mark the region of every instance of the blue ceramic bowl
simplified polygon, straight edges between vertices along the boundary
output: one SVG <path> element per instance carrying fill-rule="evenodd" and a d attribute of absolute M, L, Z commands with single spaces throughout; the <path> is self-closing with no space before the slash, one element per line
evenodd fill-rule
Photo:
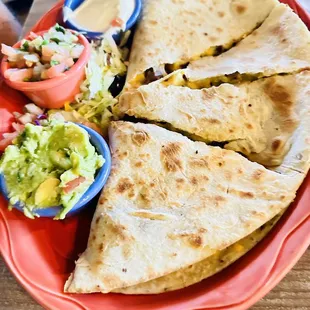
<path fill-rule="evenodd" d="M 110 152 L 109 147 L 105 141 L 102 136 L 92 129 L 80 124 L 77 124 L 81 127 L 87 131 L 90 137 L 91 144 L 95 147 L 97 152 L 104 157 L 105 161 L 103 166 L 97 171 L 94 182 L 92 184 L 72 209 L 68 212 L 67 217 L 75 214 L 79 211 L 86 207 L 91 200 L 99 193 L 105 184 L 109 176 L 111 168 L 111 156 Z M 41 217 L 54 217 L 63 209 L 59 206 L 54 207 L 34 210 L 34 213 L 38 214 Z M 0 191 L 8 201 L 8 193 L 4 176 L 0 173 Z M 20 211 L 23 212 L 22 204 L 18 203 L 13 206 Z"/>
<path fill-rule="evenodd" d="M 74 24 L 70 22 L 70 20 L 63 21 L 68 29 L 69 28 L 83 33 L 87 38 L 91 39 L 95 39 L 100 37 L 104 34 L 101 32 L 94 32 L 83 29 L 78 27 Z M 142 0 L 135 0 L 135 8 L 130 18 L 128 19 L 125 30 L 129 30 L 136 22 L 140 14 L 142 7 Z M 65 0 L 64 2 L 63 11 L 63 15 L 64 17 L 65 12 L 68 8 L 73 11 L 85 0 Z M 117 42 L 119 38 L 119 35 L 115 35 L 114 38 Z"/>

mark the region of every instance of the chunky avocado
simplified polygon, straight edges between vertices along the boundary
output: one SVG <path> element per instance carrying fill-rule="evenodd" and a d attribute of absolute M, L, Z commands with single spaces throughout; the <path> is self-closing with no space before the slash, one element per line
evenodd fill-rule
<path fill-rule="evenodd" d="M 66 123 L 57 121 L 53 121 L 46 126 L 36 126 L 31 124 L 27 124 L 24 131 L 14 142 L 14 144 L 7 147 L 0 161 L 0 171 L 3 175 L 5 179 L 9 195 L 10 203 L 13 205 L 19 202 L 23 204 L 26 216 L 34 218 L 36 209 L 53 207 L 61 205 L 64 209 L 57 215 L 56 219 L 63 219 L 70 210 L 77 202 L 93 182 L 96 170 L 102 166 L 104 162 L 103 156 L 97 154 L 95 149 L 90 142 L 87 132 L 79 126 L 72 123 Z"/>

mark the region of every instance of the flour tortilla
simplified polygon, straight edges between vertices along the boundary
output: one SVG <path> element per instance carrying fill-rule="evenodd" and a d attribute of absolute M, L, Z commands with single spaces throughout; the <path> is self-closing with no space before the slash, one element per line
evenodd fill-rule
<path fill-rule="evenodd" d="M 296 72 L 305 69 L 310 68 L 310 34 L 306 26 L 294 12 L 286 5 L 281 4 L 276 6 L 268 17 L 260 27 L 233 48 L 217 57 L 205 57 L 190 64 L 188 68 L 181 72 L 186 75 L 188 81 L 195 81 L 218 76 L 222 76 L 236 73 L 265 76 L 270 76 L 275 74 Z"/>
<path fill-rule="evenodd" d="M 281 213 L 265 224 L 248 236 L 240 240 L 239 241 L 223 250 L 219 251 L 202 261 L 167 275 L 144 283 L 113 291 L 117 293 L 128 294 L 156 294 L 181 289 L 197 283 L 221 271 L 230 265 L 244 255 L 249 251 L 266 236 L 275 225 L 283 214 L 283 211 Z"/>
<path fill-rule="evenodd" d="M 216 0 L 212 1 L 206 0 L 202 1 L 198 0 L 184 1 L 180 0 L 145 0 L 142 16 L 135 33 L 130 60 L 130 64 L 128 69 L 127 82 L 131 84 L 138 75 L 142 74 L 148 69 L 152 68 L 157 71 L 166 64 L 172 64 L 178 62 L 187 62 L 192 59 L 195 59 L 206 52 L 210 47 L 229 45 L 239 40 L 252 31 L 263 22 L 271 11 L 279 2 L 275 0 Z"/>
<path fill-rule="evenodd" d="M 251 162 L 235 152 L 207 145 L 201 142 L 194 142 L 183 136 L 155 125 L 124 122 L 112 122 L 109 132 L 113 162 L 111 174 L 102 194 L 93 219 L 87 248 L 77 261 L 75 270 L 65 285 L 65 291 L 74 293 L 109 292 L 113 290 L 134 285 L 158 278 L 200 261 L 229 246 L 251 233 L 285 209 L 294 198 L 300 179 L 271 171 L 256 163 Z"/>
<path fill-rule="evenodd" d="M 230 149 L 244 154 L 250 159 L 266 166 L 277 166 L 281 164 L 284 157 L 290 149 L 294 133 L 302 120 L 304 130 L 310 135 L 310 121 L 309 117 L 310 109 L 310 70 L 298 74 L 272 77 L 251 82 L 247 82 L 237 85 L 223 84 L 218 87 L 199 90 L 195 90 L 184 87 L 171 86 L 165 87 L 160 81 L 139 87 L 137 90 L 126 92 L 121 96 L 118 107 L 121 112 L 128 115 L 153 121 L 169 123 L 175 129 L 186 133 L 196 140 L 202 140 L 208 142 L 223 142 L 226 149 Z"/>

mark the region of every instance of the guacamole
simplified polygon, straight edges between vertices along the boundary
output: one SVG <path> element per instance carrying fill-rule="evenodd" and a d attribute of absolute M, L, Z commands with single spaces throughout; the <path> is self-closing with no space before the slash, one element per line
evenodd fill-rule
<path fill-rule="evenodd" d="M 7 147 L 0 161 L 0 171 L 3 175 L 5 179 L 9 195 L 10 203 L 13 205 L 19 202 L 23 205 L 24 213 L 27 217 L 33 218 L 38 215 L 35 212 L 36 209 L 47 208 L 55 206 L 62 206 L 62 209 L 55 219 L 64 219 L 66 215 L 78 201 L 93 182 L 96 170 L 104 164 L 104 160 L 102 156 L 97 154 L 94 146 L 90 143 L 88 133 L 80 127 L 72 123 L 66 123 L 58 121 L 52 121 L 46 126 L 39 126 L 27 124 L 24 131 L 14 142 L 14 144 Z"/>

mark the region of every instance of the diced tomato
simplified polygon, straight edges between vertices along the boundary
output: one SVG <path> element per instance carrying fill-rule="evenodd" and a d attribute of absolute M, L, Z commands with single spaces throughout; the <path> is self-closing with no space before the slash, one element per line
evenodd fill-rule
<path fill-rule="evenodd" d="M 63 63 L 61 63 L 57 65 L 53 66 L 46 71 L 47 77 L 50 78 L 56 77 L 61 75 L 65 70 L 66 65 L 65 65 L 64 61 Z"/>
<path fill-rule="evenodd" d="M 67 185 L 63 188 L 63 189 L 66 194 L 70 193 L 71 192 L 81 184 L 86 181 L 86 178 L 81 176 L 77 178 L 65 184 Z"/>
<path fill-rule="evenodd" d="M 113 21 L 112 19 L 111 26 L 116 27 L 122 27 L 124 23 L 124 21 L 120 18 L 119 17 L 115 18 Z"/>
<path fill-rule="evenodd" d="M 15 131 L 17 132 L 3 134 L 4 138 L 0 140 L 0 151 L 3 152 L 6 148 L 7 146 L 11 145 L 13 141 L 19 134 L 19 132 Z"/>
<path fill-rule="evenodd" d="M 4 76 L 10 80 L 13 81 L 24 81 L 25 79 L 29 79 L 31 78 L 33 73 L 33 69 L 32 68 L 28 68 L 26 69 L 9 69 L 5 71 Z"/>
<path fill-rule="evenodd" d="M 38 36 L 36 33 L 32 32 L 31 31 L 28 37 L 29 40 L 33 40 L 37 38 Z"/>

